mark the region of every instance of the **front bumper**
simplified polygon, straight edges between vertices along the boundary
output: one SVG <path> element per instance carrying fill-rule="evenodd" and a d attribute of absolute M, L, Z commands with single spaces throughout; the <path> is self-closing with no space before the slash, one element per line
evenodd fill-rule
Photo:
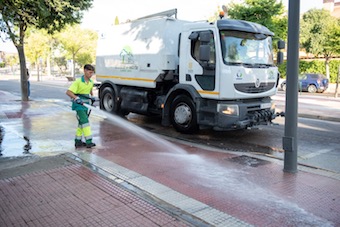
<path fill-rule="evenodd" d="M 252 100 L 234 101 L 230 102 L 222 101 L 217 101 L 213 104 L 210 103 L 208 108 L 205 106 L 201 108 L 198 113 L 198 121 L 199 125 L 212 127 L 214 130 L 221 131 L 225 131 L 239 129 L 243 129 L 251 127 L 258 125 L 263 125 L 270 124 L 272 120 L 276 118 L 275 108 L 270 98 L 263 98 L 265 99 Z M 225 114 L 218 109 L 222 109 L 216 107 L 222 105 L 229 105 L 233 106 L 238 105 L 238 115 L 231 115 Z"/>

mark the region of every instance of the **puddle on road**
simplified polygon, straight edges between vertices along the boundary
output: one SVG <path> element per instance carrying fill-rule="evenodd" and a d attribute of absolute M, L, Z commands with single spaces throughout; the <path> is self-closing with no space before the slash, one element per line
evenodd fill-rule
<path fill-rule="evenodd" d="M 230 160 L 239 164 L 240 164 L 253 167 L 257 167 L 263 165 L 265 165 L 271 163 L 271 162 L 264 160 L 256 158 L 243 155 L 235 157 L 228 159 L 229 160 Z"/>
<path fill-rule="evenodd" d="M 0 125 L 0 157 L 9 157 L 24 156 L 31 155 L 30 150 L 31 152 L 32 146 L 29 138 L 25 136 L 21 136 L 18 134 L 10 130 L 6 130 L 3 126 Z"/>

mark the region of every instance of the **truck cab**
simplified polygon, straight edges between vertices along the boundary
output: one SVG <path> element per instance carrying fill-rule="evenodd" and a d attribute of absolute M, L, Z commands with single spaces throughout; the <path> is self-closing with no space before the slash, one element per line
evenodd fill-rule
<path fill-rule="evenodd" d="M 179 87 L 186 85 L 185 91 L 191 91 L 189 96 L 193 99 L 197 114 L 196 119 L 200 125 L 212 127 L 216 130 L 223 130 L 245 128 L 260 124 L 266 124 L 275 118 L 274 105 L 269 97 L 275 94 L 278 81 L 278 70 L 274 63 L 272 47 L 272 39 L 273 33 L 263 26 L 248 21 L 229 20 L 220 20 L 215 23 L 206 23 L 186 24 L 181 34 L 179 64 Z M 192 104 L 183 103 L 182 111 L 178 111 L 178 116 L 170 116 L 173 125 L 180 125 L 176 127 L 189 127 L 193 114 L 188 107 Z"/>

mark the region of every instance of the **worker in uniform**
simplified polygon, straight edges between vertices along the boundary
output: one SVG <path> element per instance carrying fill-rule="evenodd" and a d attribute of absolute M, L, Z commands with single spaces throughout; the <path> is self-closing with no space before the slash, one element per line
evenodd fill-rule
<path fill-rule="evenodd" d="M 92 104 L 95 100 L 93 96 L 93 91 L 92 91 L 94 84 L 93 80 L 91 80 L 95 70 L 93 66 L 87 63 L 84 67 L 84 75 L 80 78 L 76 79 L 69 88 L 66 93 L 72 100 L 72 110 L 76 111 L 78 122 L 78 127 L 76 131 L 75 142 L 75 147 L 77 148 L 86 146 L 87 148 L 91 148 L 95 146 L 95 143 L 92 142 L 92 134 L 89 122 L 88 115 L 88 109 L 83 105 L 84 103 L 88 104 Z M 85 142 L 81 141 L 84 136 Z"/>

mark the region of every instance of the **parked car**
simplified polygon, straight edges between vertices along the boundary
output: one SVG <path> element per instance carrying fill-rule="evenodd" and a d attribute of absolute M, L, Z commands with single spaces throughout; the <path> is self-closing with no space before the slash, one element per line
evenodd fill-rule
<path fill-rule="evenodd" d="M 299 76 L 299 86 L 298 84 L 299 91 L 306 91 L 310 93 L 314 93 L 319 92 L 321 93 L 327 90 L 329 82 L 325 75 L 321 74 L 311 73 L 306 73 Z M 283 91 L 286 91 L 286 80 L 284 80 L 281 84 L 280 86 Z"/>

